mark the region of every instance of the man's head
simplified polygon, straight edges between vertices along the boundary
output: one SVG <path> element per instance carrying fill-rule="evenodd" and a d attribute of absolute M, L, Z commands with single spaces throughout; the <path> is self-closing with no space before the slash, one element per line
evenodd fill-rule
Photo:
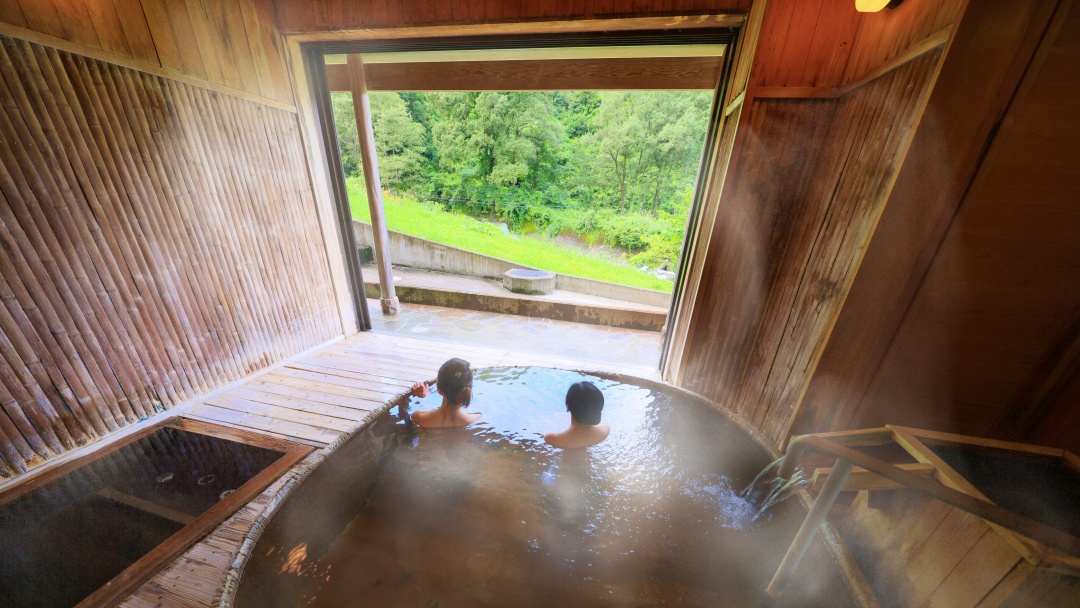
<path fill-rule="evenodd" d="M 595 425 L 600 423 L 604 402 L 603 394 L 594 384 L 588 381 L 581 381 L 570 386 L 566 396 L 566 405 L 571 414 L 574 421 L 580 424 L 589 425 Z"/>

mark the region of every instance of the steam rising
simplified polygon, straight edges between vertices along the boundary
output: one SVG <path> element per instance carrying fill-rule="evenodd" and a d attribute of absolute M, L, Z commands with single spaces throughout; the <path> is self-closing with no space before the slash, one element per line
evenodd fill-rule
<path fill-rule="evenodd" d="M 310 543 L 303 557 L 293 561 L 298 542 L 283 546 L 291 567 L 273 583 L 299 595 L 288 601 L 285 593 L 274 593 L 274 605 L 609 606 L 644 605 L 743 606 L 756 604 L 804 512 L 781 505 L 762 518 L 757 507 L 737 492 L 767 461 L 759 447 L 713 412 L 631 385 L 557 370 L 504 368 L 477 374 L 473 405 L 484 417 L 466 429 L 418 430 L 403 418 L 386 420 L 398 440 L 367 502 L 353 506 L 355 516 L 325 551 Z M 584 378 L 593 382 L 606 394 L 603 418 L 614 430 L 605 442 L 584 450 L 556 450 L 542 442 L 543 432 L 563 427 L 570 421 L 563 402 L 567 386 Z M 844 606 L 847 599 L 828 560 L 816 560 L 822 565 L 805 569 L 811 583 L 801 588 L 820 590 L 820 598 L 794 597 L 797 606 Z M 414 399 L 411 409 L 433 406 Z"/>

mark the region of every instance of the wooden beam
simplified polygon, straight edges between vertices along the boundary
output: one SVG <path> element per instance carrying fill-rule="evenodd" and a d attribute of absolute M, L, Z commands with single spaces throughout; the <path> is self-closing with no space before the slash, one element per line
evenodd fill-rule
<path fill-rule="evenodd" d="M 1071 452 L 1066 451 L 1063 456 L 1063 461 L 1066 468 L 1076 475 L 1080 475 L 1080 458 Z"/>
<path fill-rule="evenodd" d="M 842 445 L 850 447 L 865 447 L 885 445 L 893 442 L 893 432 L 891 428 L 887 427 L 882 427 L 878 428 L 820 433 L 815 433 L 815 436 L 821 437 Z"/>
<path fill-rule="evenodd" d="M 851 82 L 839 87 L 840 95 L 844 95 L 855 89 L 859 88 L 888 73 L 900 66 L 913 60 L 933 50 L 946 44 L 949 40 L 953 29 L 950 25 L 929 36 L 921 41 L 914 44 L 884 63 Z"/>
<path fill-rule="evenodd" d="M 961 445 L 980 448 L 1009 451 L 1057 460 L 1064 458 L 1066 453 L 1064 449 L 1007 441 L 943 432 L 911 428 L 894 425 L 889 425 L 891 429 L 907 433 L 928 445 Z"/>
<path fill-rule="evenodd" d="M 282 33 L 299 42 L 334 41 L 352 41 L 465 36 L 551 34 L 679 29 L 722 28 L 738 27 L 746 21 L 746 14 L 732 13 L 726 14 L 605 19 L 577 19 L 453 25 L 355 29 L 314 32 L 295 32 L 283 27 Z"/>
<path fill-rule="evenodd" d="M 680 44 L 621 46 L 513 48 L 467 49 L 453 50 L 361 52 L 366 67 L 369 71 L 371 66 L 379 64 L 510 61 L 631 59 L 723 57 L 727 44 Z M 335 55 L 323 55 L 326 65 L 346 64 L 346 54 Z"/>
<path fill-rule="evenodd" d="M 803 99 L 830 99 L 840 97 L 841 91 L 839 87 L 758 87 L 753 90 L 753 99 L 760 99 L 768 98 L 773 99 L 790 99 L 788 98 Z"/>
<path fill-rule="evenodd" d="M 110 487 L 105 487 L 98 490 L 96 494 L 104 498 L 146 513 L 184 525 L 190 524 L 197 517 L 179 511 L 160 504 L 121 492 Z"/>
<path fill-rule="evenodd" d="M 755 88 L 752 92 L 754 99 L 822 99 L 839 98 L 889 73 L 899 67 L 945 44 L 948 40 L 952 30 L 949 26 L 918 42 L 881 65 L 868 72 L 852 82 L 839 86 L 809 87 L 783 86 L 761 87 Z"/>
<path fill-rule="evenodd" d="M 399 301 L 395 294 L 389 250 L 389 238 L 386 226 L 382 197 L 375 142 L 374 138 L 364 64 L 359 54 L 348 55 L 347 64 L 354 109 L 362 156 L 362 161 L 376 252 L 376 263 L 379 275 L 381 294 L 380 302 L 383 313 L 389 315 L 396 315 L 399 310 Z"/>
<path fill-rule="evenodd" d="M 933 465 L 936 469 L 935 477 L 944 485 L 992 504 L 990 499 L 931 450 L 917 437 L 911 433 L 911 429 L 889 425 L 893 432 L 895 441 L 917 460 L 921 462 Z M 1038 565 L 1041 559 L 1023 540 L 1011 531 L 999 525 L 987 521 L 986 523 L 998 533 L 1032 565 Z"/>
<path fill-rule="evenodd" d="M 724 60 L 720 57 L 693 57 L 689 58 L 635 58 L 437 62 L 418 62 L 387 64 L 365 64 L 367 91 L 557 91 L 580 90 L 711 90 L 717 88 Z M 349 91 L 350 87 L 348 65 L 326 65 L 326 74 L 331 91 Z"/>
<path fill-rule="evenodd" d="M 745 99 L 745 95 L 746 91 L 744 90 L 737 95 L 725 108 L 723 115 L 725 118 L 729 117 L 737 110 L 741 107 Z"/>
<path fill-rule="evenodd" d="M 842 487 L 841 492 L 868 490 L 892 490 L 905 488 L 904 486 L 860 467 L 854 467 Z M 922 463 L 897 464 L 896 466 L 909 472 L 928 477 L 933 477 L 936 469 L 932 464 Z M 832 471 L 831 467 L 815 469 L 811 479 L 810 489 L 817 491 L 824 485 L 825 480 Z"/>
<path fill-rule="evenodd" d="M 6 36 L 94 59 L 168 79 L 269 106 L 294 113 L 297 109 L 291 104 L 266 97 L 183 73 L 176 70 L 149 63 L 145 61 L 92 46 L 59 38 L 2 22 L 0 22 L 0 35 Z"/>

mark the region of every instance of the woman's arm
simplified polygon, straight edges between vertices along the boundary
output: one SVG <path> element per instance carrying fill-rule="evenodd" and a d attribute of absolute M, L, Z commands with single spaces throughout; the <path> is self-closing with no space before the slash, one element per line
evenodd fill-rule
<path fill-rule="evenodd" d="M 423 382 L 417 382 L 413 384 L 410 393 L 412 395 L 421 398 L 426 398 L 430 393 L 430 389 L 427 383 Z"/>

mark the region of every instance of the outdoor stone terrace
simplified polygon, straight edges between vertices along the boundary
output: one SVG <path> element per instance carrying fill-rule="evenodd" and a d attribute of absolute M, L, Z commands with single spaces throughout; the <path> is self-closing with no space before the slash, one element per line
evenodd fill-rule
<path fill-rule="evenodd" d="M 413 381 L 433 379 L 439 366 L 451 355 L 468 359 L 475 368 L 504 365 L 532 365 L 594 371 L 615 372 L 656 380 L 660 341 L 658 333 L 406 304 L 396 320 L 373 313 L 375 330 L 330 342 L 180 407 L 169 414 L 279 436 L 318 448 L 208 535 L 139 588 L 119 605 L 127 607 L 205 607 L 218 605 L 226 591 L 235 585 L 238 571 L 262 527 L 285 492 L 347 438 L 368 424 L 391 401 L 407 392 Z"/>

